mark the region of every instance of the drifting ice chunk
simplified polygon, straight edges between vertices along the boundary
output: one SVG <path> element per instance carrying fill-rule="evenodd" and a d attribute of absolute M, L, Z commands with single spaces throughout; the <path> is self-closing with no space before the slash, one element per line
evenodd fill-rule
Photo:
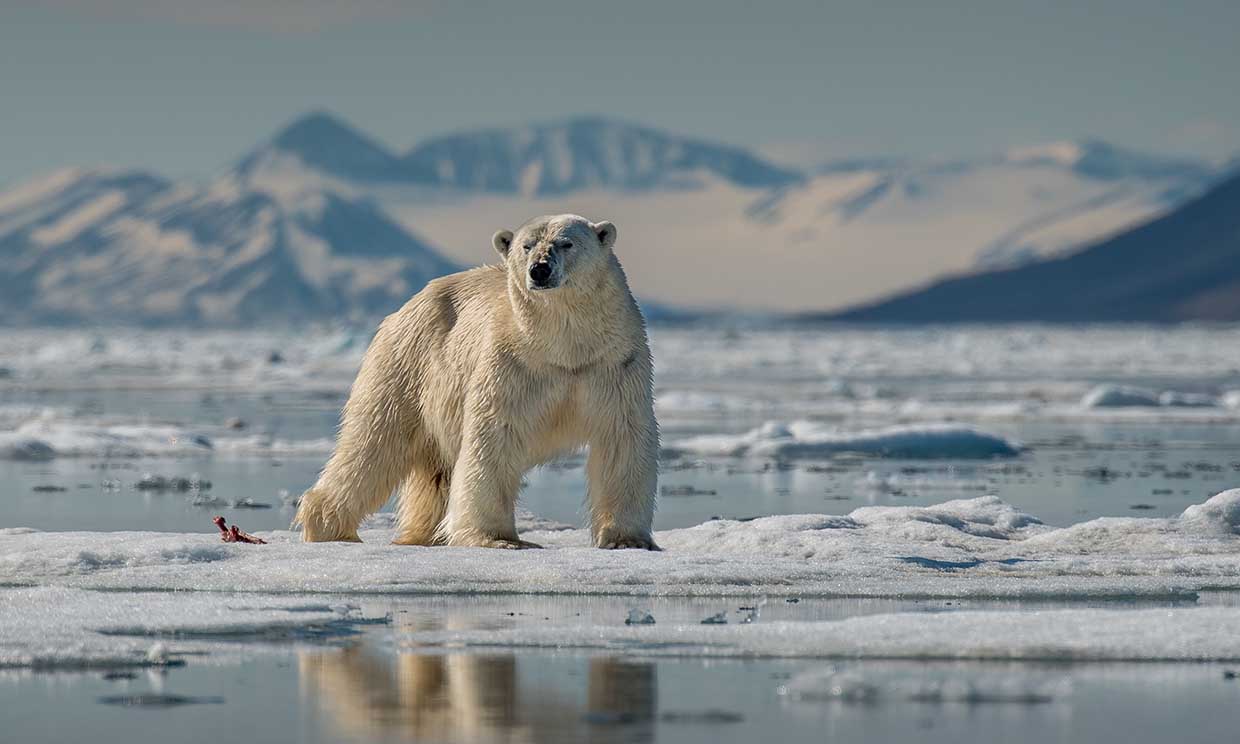
<path fill-rule="evenodd" d="M 838 431 L 813 422 L 796 421 L 789 423 L 769 422 L 758 428 L 738 435 L 711 435 L 688 438 L 670 447 L 673 452 L 732 457 L 754 456 L 792 459 L 828 457 L 835 454 L 852 453 L 878 457 L 929 459 L 938 458 L 964 458 L 968 459 L 1017 456 L 1021 451 L 1021 445 L 1005 438 L 970 427 L 958 425 L 932 425 L 904 426 L 850 433 Z"/>
<path fill-rule="evenodd" d="M 8 459 L 22 461 L 46 461 L 54 459 L 56 455 L 54 448 L 48 443 L 38 439 L 23 437 L 10 432 L 0 432 L 0 459 Z"/>
<path fill-rule="evenodd" d="M 1217 407 L 1219 401 L 1214 396 L 1203 394 L 1187 393 L 1175 391 L 1165 391 L 1159 397 L 1160 406 L 1169 407 L 1202 408 Z"/>
<path fill-rule="evenodd" d="M 1181 520 L 1186 526 L 1190 525 L 1198 530 L 1228 534 L 1240 534 L 1240 489 L 1233 489 L 1215 495 L 1203 504 L 1189 506 L 1183 513 Z"/>
<path fill-rule="evenodd" d="M 1154 391 L 1135 387 L 1115 385 L 1099 385 L 1091 390 L 1082 398 L 1081 405 L 1086 408 L 1158 407 L 1160 403 L 1159 395 Z"/>
<path fill-rule="evenodd" d="M 1081 400 L 1082 407 L 1093 409 L 1118 408 L 1212 408 L 1220 405 L 1220 400 L 1213 395 L 1168 390 L 1160 393 L 1144 388 L 1116 385 L 1099 385 L 1087 393 Z"/>
<path fill-rule="evenodd" d="M 655 619 L 649 612 L 631 608 L 625 621 L 625 625 L 651 625 L 655 624 Z"/>

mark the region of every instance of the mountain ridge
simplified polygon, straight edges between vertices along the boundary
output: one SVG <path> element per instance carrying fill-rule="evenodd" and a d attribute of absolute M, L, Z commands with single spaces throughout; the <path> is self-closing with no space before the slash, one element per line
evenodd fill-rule
<path fill-rule="evenodd" d="M 246 178 L 282 155 L 292 155 L 308 166 L 332 177 L 482 192 L 556 194 L 591 187 L 637 190 L 674 186 L 691 187 L 699 170 L 747 188 L 769 188 L 797 183 L 805 177 L 800 171 L 773 164 L 740 147 L 670 133 L 613 118 L 585 115 L 520 126 L 471 130 L 430 137 L 401 154 L 382 145 L 337 115 L 317 110 L 297 118 L 235 164 L 236 173 Z"/>
<path fill-rule="evenodd" d="M 1240 321 L 1240 172 L 1231 173 L 1206 192 L 1169 213 L 1113 237 L 1086 246 L 1068 255 L 1027 266 L 943 279 L 916 290 L 836 313 L 806 314 L 803 319 L 855 322 L 1177 322 L 1188 320 Z M 1176 256 L 1169 255 L 1169 246 L 1186 245 Z"/>
<path fill-rule="evenodd" d="M 0 315 L 8 325 L 107 322 L 143 325 L 194 324 L 230 326 L 255 322 L 292 323 L 380 315 L 397 308 L 430 279 L 460 268 L 365 201 L 352 200 L 335 193 L 307 191 L 289 202 L 225 179 L 206 186 L 170 181 L 139 171 L 83 171 L 56 175 L 59 180 L 36 195 L 34 205 L 23 203 L 18 194 L 0 203 L 0 304 Z"/>

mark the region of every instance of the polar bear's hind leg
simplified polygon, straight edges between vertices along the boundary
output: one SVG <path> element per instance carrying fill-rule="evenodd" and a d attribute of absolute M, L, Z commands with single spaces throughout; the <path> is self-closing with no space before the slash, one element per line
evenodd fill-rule
<path fill-rule="evenodd" d="M 397 513 L 397 534 L 393 540 L 393 544 L 426 546 L 440 544 L 442 540 L 437 537 L 437 532 L 446 514 L 451 473 L 432 467 L 415 467 L 401 487 L 398 498 Z"/>

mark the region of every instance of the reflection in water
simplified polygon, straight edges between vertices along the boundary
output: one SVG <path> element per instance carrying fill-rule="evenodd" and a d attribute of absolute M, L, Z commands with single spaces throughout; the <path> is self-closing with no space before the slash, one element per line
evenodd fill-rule
<path fill-rule="evenodd" d="M 556 689 L 545 673 L 545 660 L 531 659 L 526 671 L 515 655 L 427 655 L 406 653 L 393 656 L 360 644 L 342 651 L 302 652 L 299 669 L 302 694 L 329 716 L 335 728 L 356 739 L 371 739 L 464 742 L 542 742 L 546 741 L 645 742 L 653 740 L 657 698 L 655 665 L 607 658 L 588 660 L 587 690 Z"/>

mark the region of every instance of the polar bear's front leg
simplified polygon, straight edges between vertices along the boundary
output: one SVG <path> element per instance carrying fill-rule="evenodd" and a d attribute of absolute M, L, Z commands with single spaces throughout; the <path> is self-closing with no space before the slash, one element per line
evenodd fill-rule
<path fill-rule="evenodd" d="M 313 488 L 303 493 L 294 523 L 302 525 L 305 542 L 340 541 L 359 541 L 357 529 L 363 518 L 381 508 L 411 466 L 412 443 L 399 422 L 376 415 L 350 400 L 335 450 Z"/>
<path fill-rule="evenodd" d="M 520 486 L 523 445 L 501 403 L 489 399 L 488 389 L 494 389 L 493 381 L 490 386 L 474 389 L 479 391 L 466 404 L 460 451 L 451 477 L 447 512 L 437 534 L 439 540 L 451 546 L 514 548 L 540 547 L 518 539 L 515 523 L 515 507 Z"/>
<path fill-rule="evenodd" d="M 654 414 L 648 360 L 643 367 L 632 369 L 640 360 L 616 370 L 614 375 L 605 375 L 602 384 L 592 386 L 588 409 L 590 437 L 587 472 L 591 530 L 595 546 L 603 548 L 635 548 L 659 550 L 652 537 L 652 523 L 656 500 L 658 453 L 658 430 Z"/>
<path fill-rule="evenodd" d="M 302 525 L 305 542 L 340 541 L 359 541 L 357 529 L 363 518 L 381 508 L 414 464 L 413 426 L 401 403 L 405 382 L 385 371 L 382 366 L 383 348 L 381 335 L 369 351 L 342 414 L 341 426 L 334 451 L 314 486 L 303 494 L 294 523 Z"/>

